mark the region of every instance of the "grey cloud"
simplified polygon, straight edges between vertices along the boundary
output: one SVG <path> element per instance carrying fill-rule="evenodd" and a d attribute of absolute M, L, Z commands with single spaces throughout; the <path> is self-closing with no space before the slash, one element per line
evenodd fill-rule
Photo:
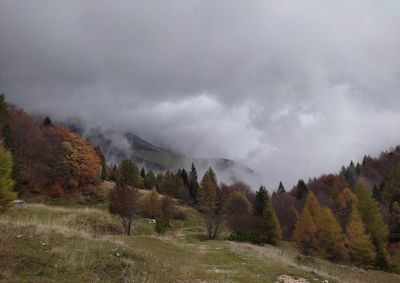
<path fill-rule="evenodd" d="M 400 143 L 400 79 L 400 34 L 400 3 L 394 0 L 374 1 L 357 0 L 350 1 L 210 1 L 206 0 L 170 1 L 70 1 L 52 0 L 39 2 L 5 0 L 0 2 L 0 90 L 6 93 L 10 100 L 32 112 L 45 112 L 60 119 L 77 116 L 90 124 L 132 131 L 149 140 L 185 154 L 200 157 L 227 157 L 241 161 L 264 175 L 267 185 L 273 187 L 281 179 L 291 186 L 298 179 L 338 170 L 341 164 L 361 158 L 362 154 L 377 154 L 382 150 Z"/>

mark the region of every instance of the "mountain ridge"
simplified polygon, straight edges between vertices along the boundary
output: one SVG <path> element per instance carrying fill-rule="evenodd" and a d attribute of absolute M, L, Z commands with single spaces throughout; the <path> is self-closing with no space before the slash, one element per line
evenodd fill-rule
<path fill-rule="evenodd" d="M 230 183 L 241 180 L 254 186 L 259 186 L 262 182 L 262 175 L 243 164 L 237 161 L 226 158 L 200 158 L 190 157 L 159 146 L 145 140 L 135 133 L 131 132 L 127 132 L 119 133 L 113 130 L 99 127 L 85 128 L 83 125 L 76 124 L 67 124 L 72 130 L 79 133 L 101 149 L 108 163 L 113 164 L 117 164 L 126 159 L 130 159 L 146 169 L 158 172 L 175 171 L 181 168 L 190 169 L 192 162 L 198 170 L 199 174 L 203 174 L 210 166 L 217 172 L 221 182 Z"/>

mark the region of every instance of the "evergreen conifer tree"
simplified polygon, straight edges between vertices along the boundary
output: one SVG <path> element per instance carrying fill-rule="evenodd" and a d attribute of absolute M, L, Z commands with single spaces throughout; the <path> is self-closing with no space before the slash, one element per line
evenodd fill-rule
<path fill-rule="evenodd" d="M 307 186 L 303 180 L 299 180 L 297 186 L 298 191 L 297 192 L 297 196 L 296 194 L 297 199 L 302 199 L 306 198 L 308 191 L 308 190 Z"/>
<path fill-rule="evenodd" d="M 199 187 L 197 172 L 195 167 L 193 163 L 192 162 L 191 169 L 189 175 L 189 186 L 190 194 L 194 201 L 196 202 L 197 200 L 197 195 Z"/>
<path fill-rule="evenodd" d="M 272 245 L 276 245 L 278 241 L 281 237 L 281 229 L 279 223 L 279 222 L 274 211 L 272 207 L 268 202 L 266 206 L 265 206 L 261 220 L 261 227 L 260 232 L 262 236 L 262 241 L 263 243 L 267 243 Z"/>
<path fill-rule="evenodd" d="M 269 199 L 269 195 L 267 190 L 265 186 L 261 185 L 259 189 L 256 193 L 256 194 L 253 206 L 253 214 L 256 216 L 261 218 L 263 215 L 263 213 Z"/>
<path fill-rule="evenodd" d="M 286 191 L 283 185 L 282 181 L 280 181 L 279 185 L 276 192 L 277 192 L 277 194 L 285 193 Z"/>
<path fill-rule="evenodd" d="M 13 162 L 11 154 L 5 149 L 0 140 L 0 212 L 3 212 L 8 206 L 10 202 L 16 198 L 16 194 L 12 190 L 14 185 L 14 181 L 12 179 L 12 174 Z"/>

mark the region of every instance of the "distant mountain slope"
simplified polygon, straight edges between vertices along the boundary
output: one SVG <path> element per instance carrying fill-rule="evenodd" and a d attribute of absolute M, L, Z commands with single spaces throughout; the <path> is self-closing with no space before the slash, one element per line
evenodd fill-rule
<path fill-rule="evenodd" d="M 238 162 L 229 159 L 219 158 L 205 159 L 188 157 L 182 155 L 152 144 L 142 139 L 133 133 L 119 134 L 111 130 L 104 130 L 98 127 L 85 131 L 80 130 L 77 126 L 71 127 L 79 131 L 93 143 L 101 148 L 108 162 L 113 163 L 118 163 L 124 159 L 129 158 L 133 160 L 140 166 L 156 171 L 176 170 L 180 168 L 190 169 L 191 164 L 194 163 L 200 175 L 210 166 L 214 168 L 218 173 L 221 182 L 231 182 L 237 180 L 241 180 L 250 184 L 254 183 L 258 186 L 261 181 L 261 176 L 253 170 Z"/>

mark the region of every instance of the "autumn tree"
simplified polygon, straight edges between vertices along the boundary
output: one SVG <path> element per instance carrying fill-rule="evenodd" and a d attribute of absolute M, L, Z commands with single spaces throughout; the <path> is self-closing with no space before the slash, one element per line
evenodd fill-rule
<path fill-rule="evenodd" d="M 219 211 L 215 209 L 210 208 L 206 208 L 205 211 L 205 222 L 207 233 L 208 239 L 213 240 L 211 239 L 216 239 L 220 232 L 221 226 L 222 228 L 223 218 Z"/>
<path fill-rule="evenodd" d="M 345 239 L 345 246 L 351 259 L 353 263 L 361 265 L 362 264 L 369 264 L 373 263 L 376 255 L 374 247 L 370 240 L 369 236 L 366 233 L 366 228 L 358 211 L 356 209 L 352 211 L 349 222 L 347 226 L 346 234 Z"/>
<path fill-rule="evenodd" d="M 235 234 L 239 235 L 244 233 L 248 233 L 251 228 L 251 205 L 247 199 L 242 193 L 238 192 L 233 192 L 229 197 L 225 204 L 224 208 L 224 212 L 226 217 L 226 221 L 228 226 Z"/>
<path fill-rule="evenodd" d="M 299 243 L 301 248 L 304 253 L 309 254 L 314 254 L 317 247 L 317 238 L 316 240 L 317 227 L 308 209 L 303 209 L 299 216 L 298 216 L 297 220 L 293 234 L 293 240 Z"/>
<path fill-rule="evenodd" d="M 325 207 L 320 210 L 320 212 L 316 222 L 317 229 L 318 247 L 318 252 L 322 257 L 330 259 L 338 259 L 346 257 L 346 253 L 344 245 L 344 236 L 341 228 L 335 216 L 329 208 Z"/>
<path fill-rule="evenodd" d="M 141 194 L 138 189 L 130 187 L 124 188 L 119 188 L 117 187 L 111 191 L 110 195 L 110 199 L 109 210 L 111 214 L 117 215 L 120 219 L 124 227 L 124 231 L 126 235 L 131 235 L 131 227 L 133 223 L 134 216 L 139 212 L 139 201 L 141 197 Z"/>
<path fill-rule="evenodd" d="M 144 212 L 146 216 L 152 218 L 156 218 L 160 216 L 161 212 L 161 202 L 158 194 L 155 188 L 150 191 L 150 192 L 146 197 L 144 203 Z"/>
<path fill-rule="evenodd" d="M 376 255 L 375 264 L 379 267 L 383 269 L 389 269 L 389 261 L 387 253 L 385 247 L 389 233 L 388 228 L 384 222 L 382 215 L 379 210 L 378 204 L 376 202 L 373 198 L 371 191 L 369 189 L 368 185 L 365 181 L 361 180 L 356 183 L 356 194 L 358 199 L 358 203 L 357 207 L 363 221 L 365 225 L 367 234 L 369 235 L 376 249 Z"/>
<path fill-rule="evenodd" d="M 0 94 L 0 137 L 2 137 L 2 143 L 4 148 L 9 151 L 13 159 L 16 152 L 16 147 L 14 139 L 14 135 L 12 127 L 12 117 L 9 105 L 6 103 L 4 94 Z M 20 179 L 20 173 L 19 168 L 17 162 L 13 161 L 12 177 L 15 183 L 13 188 L 19 191 Z"/>
<path fill-rule="evenodd" d="M 86 141 L 82 139 L 79 135 L 69 132 L 66 136 L 63 143 L 64 151 L 64 160 L 68 167 L 70 174 L 71 180 L 70 185 L 73 181 L 75 186 L 79 186 L 87 184 L 92 184 L 98 182 L 100 178 L 102 168 L 101 165 L 101 161 L 94 147 Z"/>
<path fill-rule="evenodd" d="M 13 162 L 11 154 L 6 150 L 0 140 L 0 212 L 3 212 L 7 207 L 10 201 L 14 200 L 16 198 L 16 194 L 12 191 L 14 184 L 11 174 L 12 174 Z"/>
<path fill-rule="evenodd" d="M 338 199 L 338 214 L 340 223 L 342 227 L 342 230 L 345 231 L 351 216 L 353 209 L 357 209 L 358 201 L 357 196 L 348 188 L 346 188 L 339 194 Z"/>
<path fill-rule="evenodd" d="M 161 212 L 164 218 L 168 219 L 168 221 L 173 217 L 174 211 L 174 201 L 171 196 L 167 195 L 166 195 L 162 198 L 161 203 Z"/>
<path fill-rule="evenodd" d="M 218 208 L 217 204 L 217 200 L 219 189 L 217 182 L 216 176 L 214 172 L 211 167 L 206 171 L 203 177 L 199 188 L 197 194 L 197 200 L 200 207 L 205 213 L 206 219 L 206 224 L 207 234 L 209 239 L 215 239 L 219 232 L 222 222 L 223 218 L 221 212 Z"/>
<path fill-rule="evenodd" d="M 217 200 L 217 196 L 219 188 L 218 187 L 215 174 L 211 167 L 210 167 L 203 176 L 200 187 L 198 191 L 198 202 L 200 206 L 211 208 L 213 209 L 216 208 Z"/>
<path fill-rule="evenodd" d="M 256 194 L 253 206 L 253 214 L 256 216 L 261 218 L 263 215 L 263 213 L 269 199 L 269 195 L 267 189 L 264 187 L 266 186 L 260 186 L 259 190 L 256 193 Z"/>
<path fill-rule="evenodd" d="M 315 196 L 312 192 L 309 192 L 303 209 L 296 223 L 293 238 L 295 241 L 299 242 L 304 252 L 311 254 L 317 254 L 328 259 L 344 257 L 345 253 L 343 243 L 343 235 L 339 224 L 332 211 L 328 208 L 321 208 L 320 204 Z"/>

